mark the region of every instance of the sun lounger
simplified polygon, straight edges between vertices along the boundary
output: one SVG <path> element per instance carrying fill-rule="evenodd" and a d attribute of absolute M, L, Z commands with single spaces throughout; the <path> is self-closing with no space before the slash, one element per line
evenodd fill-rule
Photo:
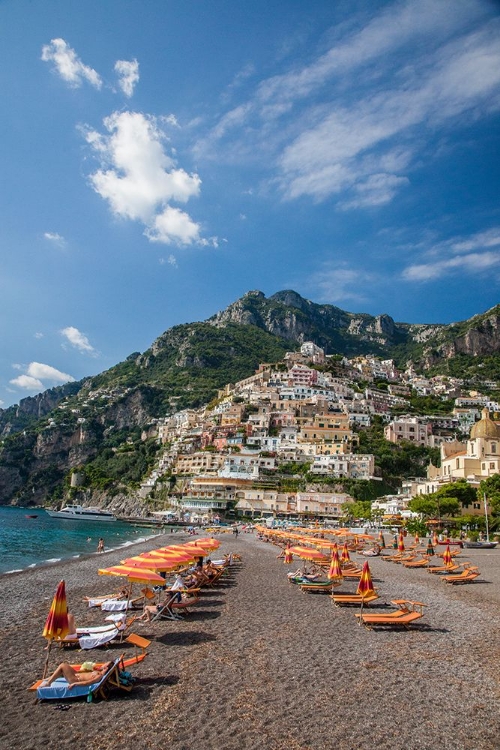
<path fill-rule="evenodd" d="M 363 618 L 368 622 L 375 622 L 379 620 L 385 620 L 389 618 L 397 620 L 410 612 L 415 611 L 423 613 L 423 608 L 425 604 L 421 602 L 412 600 L 399 599 L 390 601 L 396 608 L 395 610 L 387 612 L 367 613 L 356 613 L 355 617 L 360 619 L 360 623 Z"/>
<path fill-rule="evenodd" d="M 104 646 L 119 638 L 123 638 L 125 631 L 130 628 L 136 617 L 130 617 L 126 621 L 111 623 L 106 625 L 86 628 L 85 627 L 77 628 L 77 633 L 66 638 L 58 642 L 61 647 L 72 646 L 78 646 L 82 649 L 87 650 Z"/>
<path fill-rule="evenodd" d="M 423 557 L 423 558 L 415 560 L 404 562 L 401 564 L 406 568 L 415 568 L 426 567 L 429 565 L 429 561 L 430 561 L 429 557 Z"/>
<path fill-rule="evenodd" d="M 451 565 L 433 566 L 428 567 L 428 572 L 432 574 L 437 574 L 450 573 L 460 568 L 460 565 L 456 564 Z"/>
<path fill-rule="evenodd" d="M 350 594 L 332 594 L 333 603 L 338 606 L 355 605 L 361 605 L 366 606 L 379 598 L 378 593 L 374 592 L 366 595 Z"/>
<path fill-rule="evenodd" d="M 379 616 L 381 617 L 375 618 L 369 614 L 362 614 L 360 619 L 368 629 L 372 629 L 375 627 L 391 626 L 392 627 L 403 627 L 408 630 L 410 625 L 423 617 L 423 612 L 411 611 L 402 614 L 402 616 L 394 617 L 391 613 L 385 617 Z"/>
<path fill-rule="evenodd" d="M 300 589 L 305 593 L 332 593 L 335 585 L 339 585 L 340 582 L 326 581 L 320 582 L 307 582 L 299 583 Z"/>
<path fill-rule="evenodd" d="M 480 574 L 478 568 L 472 566 L 463 570 L 462 573 L 456 575 L 444 576 L 442 578 L 446 583 L 455 584 L 462 584 L 469 583 L 473 581 L 478 578 Z"/>
<path fill-rule="evenodd" d="M 129 691 L 133 688 L 131 684 L 127 679 L 126 683 L 120 675 L 120 671 L 122 666 L 122 656 L 119 656 L 111 665 L 99 681 L 92 685 L 76 685 L 70 688 L 69 684 L 65 678 L 58 678 L 49 686 L 40 685 L 37 689 L 37 698 L 40 700 L 63 700 L 86 697 L 88 702 L 100 697 L 106 699 L 110 690 L 114 688 Z"/>

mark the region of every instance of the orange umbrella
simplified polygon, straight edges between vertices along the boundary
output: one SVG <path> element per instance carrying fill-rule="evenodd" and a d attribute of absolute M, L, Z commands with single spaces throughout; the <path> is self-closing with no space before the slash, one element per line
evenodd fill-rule
<path fill-rule="evenodd" d="M 368 561 L 365 561 L 362 572 L 357 589 L 356 593 L 362 596 L 366 596 L 374 592 L 374 588 L 369 565 Z"/>
<path fill-rule="evenodd" d="M 398 542 L 398 546 L 397 548 L 399 552 L 401 552 L 405 551 L 404 537 L 402 533 L 399 536 Z"/>
<path fill-rule="evenodd" d="M 416 533 L 414 538 L 414 542 L 416 545 L 421 543 L 420 542 L 420 541 L 418 533 Z"/>
<path fill-rule="evenodd" d="M 329 580 L 334 581 L 341 582 L 343 578 L 343 574 L 342 571 L 338 551 L 337 549 L 332 552 L 331 563 L 327 576 Z"/>
<path fill-rule="evenodd" d="M 323 555 L 319 550 L 306 547 L 296 546 L 290 548 L 290 552 L 295 555 L 303 559 L 312 561 L 317 562 L 328 562 L 328 558 Z"/>
<path fill-rule="evenodd" d="M 217 539 L 213 538 L 200 538 L 202 539 L 190 541 L 186 543 L 185 547 L 200 547 L 208 551 L 212 551 L 217 549 L 220 545 L 220 543 Z"/>
<path fill-rule="evenodd" d="M 347 544 L 347 542 L 344 542 L 341 553 L 340 560 L 341 564 L 345 564 L 350 561 L 350 556 Z"/>
<path fill-rule="evenodd" d="M 285 564 L 289 564 L 293 562 L 293 553 L 292 553 L 290 548 L 286 548 L 285 550 L 284 561 Z"/>
<path fill-rule="evenodd" d="M 143 559 L 139 556 L 126 559 L 120 562 L 126 566 L 131 566 L 156 572 L 166 572 L 174 570 L 184 563 L 184 561 L 179 561 L 175 559 L 160 558 L 152 559 L 153 558 Z"/>
<path fill-rule="evenodd" d="M 129 583 L 157 583 L 164 586 L 165 581 L 160 575 L 150 569 L 143 568 L 138 566 L 126 565 L 122 564 L 103 569 L 98 570 L 98 575 L 108 575 L 128 578 Z"/>
<path fill-rule="evenodd" d="M 62 640 L 69 634 L 68 623 L 68 615 L 67 602 L 65 588 L 65 581 L 61 580 L 57 587 L 45 624 L 42 635 L 48 640 L 47 655 L 45 663 L 43 678 L 46 675 L 50 652 L 53 640 Z"/>
<path fill-rule="evenodd" d="M 438 544 L 438 537 L 436 531 L 433 532 L 432 543 L 435 548 Z"/>
<path fill-rule="evenodd" d="M 448 544 L 442 556 L 443 561 L 444 565 L 449 566 L 451 566 L 453 563 L 451 551 L 449 546 Z"/>

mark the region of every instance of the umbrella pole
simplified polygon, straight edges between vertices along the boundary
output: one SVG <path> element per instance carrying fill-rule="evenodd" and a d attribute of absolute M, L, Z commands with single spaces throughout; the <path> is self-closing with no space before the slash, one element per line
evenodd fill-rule
<path fill-rule="evenodd" d="M 47 653 L 45 661 L 42 679 L 45 679 L 47 674 L 51 647 L 52 645 L 52 639 L 50 639 L 47 646 Z"/>
<path fill-rule="evenodd" d="M 131 583 L 127 590 L 127 599 L 125 613 L 125 622 L 127 621 L 128 617 L 128 606 L 131 596 L 132 587 L 132 583 Z M 123 628 L 120 633 L 120 643 L 124 641 L 123 640 L 124 632 L 126 628 Z"/>

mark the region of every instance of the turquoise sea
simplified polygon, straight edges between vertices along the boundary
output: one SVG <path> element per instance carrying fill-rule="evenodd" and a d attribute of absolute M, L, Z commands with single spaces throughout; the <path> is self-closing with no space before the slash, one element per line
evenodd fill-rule
<path fill-rule="evenodd" d="M 57 561 L 61 559 L 75 558 L 85 554 L 96 552 L 99 537 L 103 537 L 106 550 L 132 544 L 153 535 L 153 531 L 146 528 L 138 528 L 122 522 L 71 521 L 71 520 L 51 518 L 43 509 L 0 507 L 0 574 L 22 570 L 44 563 Z M 37 518 L 27 518 L 31 514 L 36 514 Z"/>

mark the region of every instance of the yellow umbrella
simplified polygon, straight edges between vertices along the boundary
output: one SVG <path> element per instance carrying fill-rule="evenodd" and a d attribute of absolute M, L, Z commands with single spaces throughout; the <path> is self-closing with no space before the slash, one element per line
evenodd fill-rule
<path fill-rule="evenodd" d="M 344 542 L 341 553 L 340 560 L 341 564 L 345 564 L 349 562 L 350 562 L 350 556 L 347 544 L 347 542 Z"/>
<path fill-rule="evenodd" d="M 156 583 L 164 585 L 165 581 L 161 576 L 152 570 L 137 566 L 127 565 L 118 565 L 107 568 L 98 570 L 98 575 L 108 575 L 121 577 L 125 577 L 131 583 Z"/>
<path fill-rule="evenodd" d="M 343 574 L 342 571 L 338 551 L 337 549 L 332 552 L 331 563 L 327 576 L 329 580 L 334 581 L 341 582 L 343 578 Z"/>
<path fill-rule="evenodd" d="M 398 552 L 402 552 L 405 551 L 404 537 L 402 533 L 400 533 L 398 543 L 398 548 L 397 546 Z"/>
<path fill-rule="evenodd" d="M 365 561 L 362 572 L 357 589 L 356 593 L 363 597 L 373 593 L 374 589 L 371 573 L 368 561 Z"/>
<path fill-rule="evenodd" d="M 311 548 L 299 546 L 294 546 L 290 548 L 292 554 L 306 560 L 309 560 L 315 562 L 320 562 L 327 563 L 329 559 L 319 551 Z"/>
<path fill-rule="evenodd" d="M 453 563 L 453 561 L 451 552 L 449 544 L 442 555 L 443 563 L 447 566 L 451 566 Z"/>
<path fill-rule="evenodd" d="M 53 640 L 62 640 L 69 634 L 68 623 L 68 615 L 67 602 L 65 588 L 65 581 L 61 580 L 57 587 L 45 624 L 42 635 L 48 640 L 47 653 L 44 669 L 43 677 L 46 676 L 50 652 Z"/>

